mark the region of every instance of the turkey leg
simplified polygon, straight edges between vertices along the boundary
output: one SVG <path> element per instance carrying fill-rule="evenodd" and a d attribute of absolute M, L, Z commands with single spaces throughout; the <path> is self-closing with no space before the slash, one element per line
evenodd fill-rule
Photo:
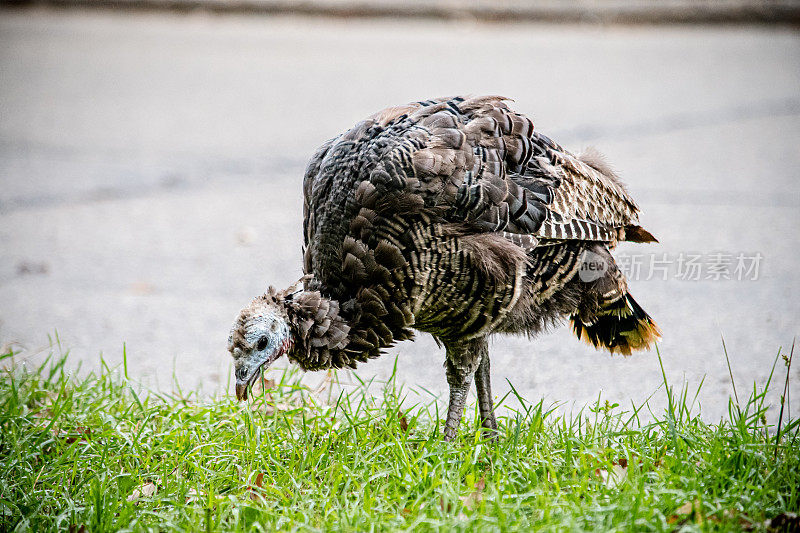
<path fill-rule="evenodd" d="M 450 390 L 449 406 L 444 431 L 444 440 L 449 441 L 455 438 L 462 418 L 467 396 L 473 377 L 479 365 L 483 360 L 487 360 L 486 369 L 487 389 L 482 382 L 479 386 L 479 390 L 488 391 L 488 343 L 485 337 L 457 342 L 445 342 L 446 352 L 446 375 Z M 489 402 L 488 413 L 491 413 L 491 396 L 489 391 Z M 481 403 L 482 409 L 483 418 L 483 403 Z"/>
<path fill-rule="evenodd" d="M 482 421 L 482 426 L 488 430 L 491 436 L 495 436 L 497 428 L 497 424 L 494 413 L 490 379 L 490 365 L 487 347 L 475 374 L 475 381 L 480 413 Z"/>

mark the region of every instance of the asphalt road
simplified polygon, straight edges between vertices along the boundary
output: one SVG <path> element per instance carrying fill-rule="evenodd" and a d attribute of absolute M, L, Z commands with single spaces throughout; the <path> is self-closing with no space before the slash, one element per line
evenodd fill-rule
<path fill-rule="evenodd" d="M 272 283 L 281 288 L 301 276 L 301 177 L 305 162 L 318 144 L 386 105 L 456 93 L 501 94 L 514 97 L 517 109 L 533 117 L 537 128 L 575 151 L 594 144 L 609 157 L 642 207 L 642 223 L 660 239 L 660 245 L 620 247 L 636 298 L 660 324 L 665 336 L 659 347 L 668 379 L 678 386 L 686 380 L 692 390 L 706 377 L 700 397 L 704 416 L 715 418 L 725 412 L 731 388 L 720 338 L 724 336 L 740 397 L 765 380 L 780 346 L 786 353 L 800 330 L 798 255 L 800 216 L 800 36 L 792 31 L 741 27 L 618 27 L 491 25 L 472 22 L 410 22 L 58 12 L 2 12 L 0 28 L 0 344 L 13 342 L 24 350 L 17 361 L 40 362 L 54 332 L 85 370 L 98 367 L 100 352 L 110 364 L 120 363 L 126 342 L 129 373 L 149 386 L 171 391 L 174 376 L 184 388 L 222 394 L 229 385 L 228 330 L 240 307 Z M 655 351 L 625 359 L 594 352 L 562 328 L 536 339 L 498 338 L 491 343 L 493 380 L 498 397 L 509 391 L 508 379 L 526 398 L 578 407 L 599 397 L 625 405 L 648 398 L 663 381 Z M 387 378 L 397 358 L 398 381 L 420 391 L 445 392 L 443 354 L 426 335 L 357 370 L 360 377 Z M 800 373 L 792 369 L 794 414 L 800 412 Z M 654 410 L 663 405 L 663 391 L 653 397 Z M 778 387 L 768 396 L 777 405 Z"/>

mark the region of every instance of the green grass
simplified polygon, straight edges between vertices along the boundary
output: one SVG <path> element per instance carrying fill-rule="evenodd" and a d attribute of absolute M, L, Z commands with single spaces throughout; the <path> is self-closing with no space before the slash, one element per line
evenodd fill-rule
<path fill-rule="evenodd" d="M 261 392 L 254 403 L 145 393 L 105 366 L 99 374 L 67 373 L 63 357 L 31 371 L 10 364 L 9 352 L 0 385 L 0 530 L 64 531 L 155 530 L 209 531 L 214 530 L 271 531 L 300 530 L 604 530 L 764 530 L 800 509 L 800 442 L 797 422 L 784 420 L 778 441 L 776 437 L 777 409 L 766 410 L 765 391 L 754 390 L 740 408 L 732 400 L 728 418 L 712 425 L 691 414 L 692 394 L 666 386 L 657 394 L 667 394 L 668 409 L 645 422 L 646 406 L 625 411 L 600 402 L 569 419 L 540 404 L 523 403 L 518 413 L 505 410 L 497 442 L 481 439 L 474 410 L 469 408 L 457 442 L 443 443 L 436 403 L 411 405 L 403 391 L 388 383 L 382 397 L 372 398 L 361 390 L 330 399 L 299 385 L 298 373 L 286 372 L 271 392 Z"/>

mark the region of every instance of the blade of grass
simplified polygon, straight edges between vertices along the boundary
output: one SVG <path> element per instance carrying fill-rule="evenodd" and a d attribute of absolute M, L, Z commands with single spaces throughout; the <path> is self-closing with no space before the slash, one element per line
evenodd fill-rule
<path fill-rule="evenodd" d="M 781 397 L 781 405 L 777 430 L 775 443 L 774 458 L 777 459 L 778 448 L 780 443 L 781 429 L 782 424 L 784 407 L 787 394 L 788 394 L 790 377 L 790 371 L 792 362 L 795 343 L 794 339 L 787 364 L 787 369 L 783 394 Z"/>
<path fill-rule="evenodd" d="M 732 370 L 724 338 L 721 334 L 721 339 L 724 353 L 727 365 L 736 403 L 737 409 L 740 409 L 740 405 L 736 388 L 734 379 L 732 374 Z"/>

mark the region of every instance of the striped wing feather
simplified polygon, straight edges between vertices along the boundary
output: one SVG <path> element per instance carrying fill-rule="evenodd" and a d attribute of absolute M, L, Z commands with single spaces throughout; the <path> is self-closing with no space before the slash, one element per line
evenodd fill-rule
<path fill-rule="evenodd" d="M 413 171 L 400 176 L 410 189 L 422 195 L 426 205 L 441 208 L 447 221 L 468 224 L 478 231 L 528 235 L 538 239 L 574 239 L 612 242 L 624 234 L 618 229 L 637 225 L 637 207 L 614 174 L 596 155 L 575 156 L 534 130 L 532 122 L 526 117 L 511 110 L 502 97 L 490 96 L 470 99 L 456 98 L 425 102 L 388 110 L 375 116 L 382 124 L 403 117 L 415 125 L 408 131 L 409 142 L 400 144 L 390 159 L 398 161 L 411 160 Z M 405 168 L 401 165 L 394 165 L 395 170 Z"/>
<path fill-rule="evenodd" d="M 595 153 L 575 156 L 535 130 L 529 118 L 510 109 L 502 96 L 486 96 L 475 98 L 454 97 L 420 102 L 385 109 L 324 144 L 309 162 L 304 181 L 304 225 L 307 271 L 331 282 L 341 269 L 341 248 L 346 236 L 372 226 L 372 217 L 401 217 L 425 212 L 432 218 L 463 226 L 467 232 L 498 232 L 525 249 L 566 240 L 604 241 L 613 245 L 618 240 L 651 241 L 654 237 L 638 226 L 638 208 L 616 176 Z M 366 198 L 372 207 L 362 209 Z"/>

